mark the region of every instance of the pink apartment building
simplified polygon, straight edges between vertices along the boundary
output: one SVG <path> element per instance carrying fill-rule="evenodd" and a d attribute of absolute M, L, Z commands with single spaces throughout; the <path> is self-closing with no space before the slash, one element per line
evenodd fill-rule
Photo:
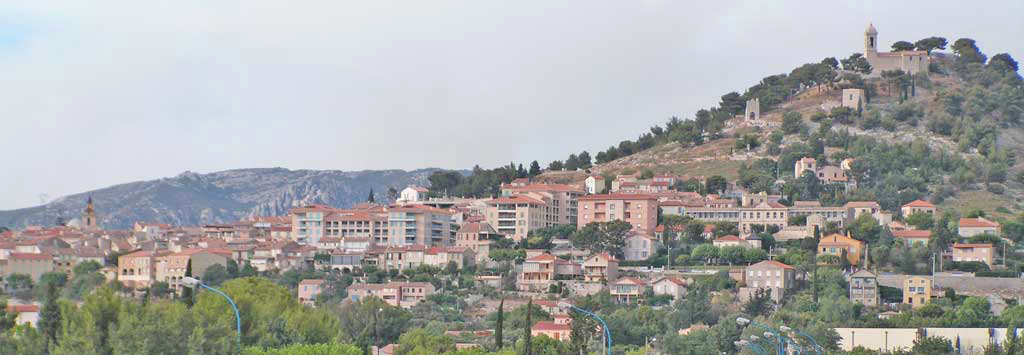
<path fill-rule="evenodd" d="M 653 232 L 657 225 L 658 200 L 654 196 L 643 194 L 600 194 L 579 197 L 580 208 L 577 226 L 581 228 L 587 224 L 594 222 L 624 221 L 629 223 L 635 230 Z"/>

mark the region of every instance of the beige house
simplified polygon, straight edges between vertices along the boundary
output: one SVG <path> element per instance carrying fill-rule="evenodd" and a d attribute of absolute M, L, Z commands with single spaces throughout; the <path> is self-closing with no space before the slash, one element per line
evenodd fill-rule
<path fill-rule="evenodd" d="M 912 308 L 917 308 L 930 302 L 932 295 L 932 280 L 929 278 L 921 276 L 914 276 L 906 278 L 903 282 L 903 296 L 904 304 L 910 304 Z"/>
<path fill-rule="evenodd" d="M 891 233 L 894 238 L 901 241 L 906 245 L 910 246 L 915 245 L 928 245 L 931 235 L 931 230 L 893 230 Z"/>
<path fill-rule="evenodd" d="M 634 233 L 625 239 L 625 245 L 622 250 L 625 260 L 630 261 L 635 261 L 646 260 L 650 257 L 656 254 L 661 244 L 659 239 L 640 233 Z"/>
<path fill-rule="evenodd" d="M 322 279 L 306 279 L 301 281 L 300 281 L 297 287 L 298 298 L 301 303 L 308 305 L 314 305 L 316 302 L 317 296 L 324 291 L 326 285 L 326 281 Z"/>
<path fill-rule="evenodd" d="M 546 292 L 549 288 L 557 279 L 562 278 L 569 279 L 578 277 L 582 272 L 582 268 L 579 264 L 564 260 L 546 253 L 528 258 L 523 262 L 522 271 L 517 278 L 517 286 L 520 291 L 539 292 Z"/>
<path fill-rule="evenodd" d="M 758 288 L 772 289 L 772 296 L 776 301 L 781 300 L 785 292 L 795 286 L 796 269 L 789 265 L 773 260 L 766 260 L 749 266 L 745 268 L 745 276 L 746 290 L 741 289 L 740 293 L 740 297 L 746 299 Z"/>
<path fill-rule="evenodd" d="M 901 206 L 901 213 L 904 218 L 908 217 L 916 213 L 923 213 L 931 215 L 934 215 L 938 208 L 935 205 L 923 200 L 916 200 Z"/>
<path fill-rule="evenodd" d="M 879 305 L 879 298 L 880 292 L 878 286 L 876 275 L 866 270 L 860 270 L 850 275 L 849 280 L 849 295 L 851 302 L 860 303 L 866 306 L 875 307 Z"/>
<path fill-rule="evenodd" d="M 137 289 L 141 289 L 148 288 L 156 279 L 156 273 L 157 257 L 169 254 L 165 251 L 142 250 L 123 255 L 118 258 L 118 280 L 127 287 Z"/>
<path fill-rule="evenodd" d="M 644 194 L 601 194 L 579 197 L 580 211 L 577 227 L 581 228 L 587 224 L 594 222 L 624 221 L 630 223 L 634 230 L 653 233 L 657 225 L 658 201 L 656 197 Z"/>
<path fill-rule="evenodd" d="M 618 273 L 618 260 L 607 253 L 599 253 L 591 256 L 585 261 L 582 266 L 584 278 L 585 282 L 599 282 L 617 279 Z"/>
<path fill-rule="evenodd" d="M 642 297 L 646 282 L 639 279 L 629 277 L 625 277 L 617 280 L 609 285 L 610 293 L 611 296 L 617 304 L 631 304 L 639 302 Z"/>
<path fill-rule="evenodd" d="M 447 267 L 450 263 L 454 263 L 458 269 L 474 265 L 476 260 L 475 254 L 471 249 L 462 247 L 431 247 L 424 254 L 424 264 L 436 267 L 443 268 Z"/>
<path fill-rule="evenodd" d="M 531 328 L 531 336 L 535 337 L 543 335 L 558 341 L 570 341 L 571 326 L 568 324 L 561 324 L 553 322 L 541 321 L 534 324 Z"/>
<path fill-rule="evenodd" d="M 180 282 L 185 276 L 191 263 L 191 276 L 198 279 L 202 278 L 206 270 L 211 266 L 219 264 L 226 267 L 228 258 L 231 256 L 231 252 L 227 250 L 189 249 L 176 253 L 158 256 L 154 258 L 156 264 L 155 269 L 155 281 L 167 283 L 175 292 L 180 292 L 183 286 Z"/>
<path fill-rule="evenodd" d="M 353 284 L 348 287 L 347 292 L 351 301 L 358 302 L 370 296 L 378 297 L 390 305 L 407 309 L 412 307 L 420 302 L 424 301 L 427 297 L 435 292 L 434 286 L 426 282 L 392 282 L 385 284 Z"/>
<path fill-rule="evenodd" d="M 958 233 L 961 237 L 968 238 L 975 235 L 984 234 L 991 234 L 999 237 L 1001 227 L 999 223 L 982 217 L 976 218 L 960 218 L 958 226 Z"/>
<path fill-rule="evenodd" d="M 991 267 L 995 261 L 995 247 L 991 244 L 963 244 L 957 243 L 952 246 L 952 261 L 957 262 L 972 262 L 974 261 L 983 262 Z"/>
<path fill-rule="evenodd" d="M 494 241 L 503 237 L 494 230 L 490 224 L 482 222 L 468 222 L 461 226 L 456 234 L 455 246 L 471 249 L 475 254 L 476 262 L 480 263 L 489 261 L 489 251 Z"/>
<path fill-rule="evenodd" d="M 841 103 L 842 107 L 846 107 L 855 110 L 864 110 L 866 107 L 865 94 L 863 89 L 855 88 L 846 88 L 842 90 L 842 98 Z"/>
<path fill-rule="evenodd" d="M 657 280 L 652 283 L 653 293 L 656 295 L 668 295 L 673 297 L 673 302 L 679 301 L 683 299 L 687 292 L 687 285 L 685 281 L 677 278 L 664 277 Z"/>

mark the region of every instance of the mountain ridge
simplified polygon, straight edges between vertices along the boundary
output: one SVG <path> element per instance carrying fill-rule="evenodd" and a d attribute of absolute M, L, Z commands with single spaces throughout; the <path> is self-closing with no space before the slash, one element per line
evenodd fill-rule
<path fill-rule="evenodd" d="M 196 225 L 231 222 L 251 216 L 270 215 L 284 215 L 292 206 L 313 203 L 344 207 L 366 200 L 372 189 L 378 201 L 385 200 L 389 188 L 400 190 L 409 185 L 426 185 L 430 174 L 443 168 L 425 168 L 406 171 L 398 169 L 347 171 L 337 170 L 291 169 L 274 167 L 270 168 L 240 168 L 207 173 L 185 171 L 174 176 L 129 182 L 60 197 L 42 205 L 17 209 L 0 211 L 0 227 L 21 228 L 33 225 L 52 225 L 60 219 L 70 222 L 79 217 L 87 198 L 93 197 L 101 227 L 108 229 L 127 229 L 136 221 L 168 223 L 175 225 Z"/>

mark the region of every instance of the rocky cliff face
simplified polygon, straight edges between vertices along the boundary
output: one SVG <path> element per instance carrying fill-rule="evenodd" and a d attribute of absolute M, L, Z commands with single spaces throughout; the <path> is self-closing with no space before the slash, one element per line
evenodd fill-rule
<path fill-rule="evenodd" d="M 232 222 L 249 216 L 285 215 L 292 206 L 315 203 L 339 207 L 345 207 L 365 201 L 372 188 L 378 201 L 385 201 L 388 188 L 393 187 L 400 190 L 409 185 L 426 186 L 429 175 L 439 169 L 423 169 L 411 171 L 389 170 L 349 172 L 332 170 L 292 170 L 281 168 L 259 168 L 230 170 L 205 174 L 186 172 L 174 177 L 128 183 L 63 197 L 41 206 L 0 212 L 0 225 L 18 229 L 31 225 L 51 226 L 60 218 L 68 221 L 79 218 L 88 196 L 93 197 L 101 227 L 108 229 L 127 229 L 136 221 L 162 222 L 177 225 L 195 225 Z"/>

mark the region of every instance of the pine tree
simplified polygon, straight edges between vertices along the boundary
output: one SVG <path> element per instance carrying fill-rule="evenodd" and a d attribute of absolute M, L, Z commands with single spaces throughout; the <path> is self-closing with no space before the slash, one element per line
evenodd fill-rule
<path fill-rule="evenodd" d="M 539 175 L 541 172 L 541 168 L 538 161 L 534 160 L 531 164 L 529 170 L 529 176 L 533 177 Z"/>
<path fill-rule="evenodd" d="M 496 326 L 494 334 L 495 344 L 495 350 L 501 350 L 503 347 L 503 318 L 504 320 L 503 307 L 504 300 L 503 297 L 500 301 L 497 311 Z"/>
<path fill-rule="evenodd" d="M 56 344 L 56 340 L 57 335 L 60 330 L 61 320 L 61 311 L 57 301 L 58 296 L 56 285 L 47 285 L 45 301 L 41 310 L 38 322 L 40 329 L 50 344 Z"/>
<path fill-rule="evenodd" d="M 526 312 L 526 316 L 524 340 L 524 355 L 531 355 L 532 337 L 531 329 L 532 325 L 531 315 L 533 310 L 532 305 L 532 298 L 528 302 Z"/>
<path fill-rule="evenodd" d="M 367 202 L 371 203 L 375 203 L 375 198 L 373 189 L 371 187 L 369 194 L 367 198 Z"/>
<path fill-rule="evenodd" d="M 813 295 L 813 302 L 817 305 L 818 299 L 818 274 L 817 247 L 815 247 L 812 259 L 813 275 L 812 287 Z M 820 234 L 819 226 L 815 225 L 814 228 L 814 232 L 815 246 L 820 242 L 821 232 Z"/>
<path fill-rule="evenodd" d="M 190 287 L 183 287 L 181 293 L 181 298 L 190 309 L 194 304 L 194 290 Z M 192 268 L 191 257 L 186 265 L 185 276 L 192 277 Z M 232 261 L 234 260 L 229 260 L 229 266 Z M 236 272 L 237 270 L 237 264 L 235 264 Z"/>

